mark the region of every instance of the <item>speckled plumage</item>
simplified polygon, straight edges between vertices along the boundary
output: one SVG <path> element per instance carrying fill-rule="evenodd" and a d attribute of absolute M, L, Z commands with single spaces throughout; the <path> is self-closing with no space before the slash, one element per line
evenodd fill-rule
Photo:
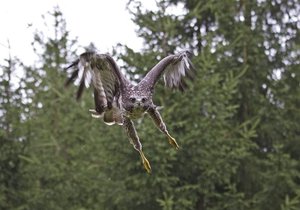
<path fill-rule="evenodd" d="M 151 167 L 142 150 L 142 146 L 132 120 L 142 118 L 147 112 L 159 130 L 167 136 L 169 143 L 177 149 L 179 148 L 176 141 L 169 133 L 156 106 L 152 100 L 155 85 L 161 76 L 163 75 L 164 80 L 167 87 L 180 89 L 182 92 L 186 87 L 185 78 L 193 79 L 194 69 L 191 62 L 188 57 L 190 53 L 186 51 L 173 55 L 167 56 L 154 66 L 138 84 L 134 85 L 122 75 L 121 71 L 112 57 L 106 54 L 99 54 L 92 52 L 88 52 L 81 54 L 81 56 L 65 69 L 75 68 L 65 85 L 68 85 L 74 81 L 79 81 L 79 87 L 77 93 L 77 99 L 79 99 L 85 86 L 92 84 L 94 92 L 95 109 L 90 110 L 93 117 L 102 118 L 105 123 L 109 125 L 117 124 L 123 126 L 131 142 L 136 150 L 140 153 L 145 169 L 150 173 Z"/>

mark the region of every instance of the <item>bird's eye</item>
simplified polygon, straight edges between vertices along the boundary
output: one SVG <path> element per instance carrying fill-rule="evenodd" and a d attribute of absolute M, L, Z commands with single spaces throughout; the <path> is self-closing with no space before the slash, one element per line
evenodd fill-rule
<path fill-rule="evenodd" d="M 133 104 L 136 100 L 135 98 L 131 97 L 130 100 Z"/>
<path fill-rule="evenodd" d="M 146 98 L 142 98 L 142 101 L 143 103 L 146 102 L 147 99 Z"/>

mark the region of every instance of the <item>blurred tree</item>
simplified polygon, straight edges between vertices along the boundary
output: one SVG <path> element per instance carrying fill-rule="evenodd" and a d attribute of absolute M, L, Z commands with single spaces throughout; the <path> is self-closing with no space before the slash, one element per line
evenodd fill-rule
<path fill-rule="evenodd" d="M 102 134 L 111 131 L 106 127 L 101 127 L 99 122 L 89 116 L 88 109 L 93 107 L 91 93 L 84 96 L 83 100 L 77 103 L 73 96 L 76 89 L 66 90 L 64 84 L 67 76 L 63 69 L 75 56 L 76 40 L 70 40 L 65 21 L 58 7 L 44 17 L 47 24 L 48 32 L 46 36 L 44 31 L 37 31 L 34 36 L 33 47 L 39 59 L 34 66 L 26 68 L 25 75 L 26 88 L 25 95 L 29 105 L 29 109 L 25 124 L 27 129 L 26 136 L 27 147 L 25 153 L 20 156 L 22 161 L 23 169 L 27 182 L 23 189 L 20 193 L 26 201 L 17 208 L 22 209 L 101 209 L 106 201 L 103 197 L 113 191 L 118 182 L 111 181 L 109 171 L 113 170 L 110 165 L 114 161 L 113 156 L 106 152 L 105 147 L 108 143 L 122 134 L 111 136 Z M 49 25 L 51 20 L 54 25 Z"/>
<path fill-rule="evenodd" d="M 6 65 L 1 65 L 0 86 L 0 140 L 0 209 L 13 209 L 24 202 L 19 193 L 24 181 L 20 158 L 19 155 L 23 154 L 26 144 L 23 134 L 24 130 L 24 119 L 25 115 L 21 112 L 26 109 L 26 106 L 23 102 L 22 92 L 24 89 L 24 84 L 18 76 L 18 70 L 23 68 L 23 65 L 17 58 L 13 57 L 9 53 L 8 59 L 5 59 Z M 10 52 L 10 45 L 8 51 Z"/>

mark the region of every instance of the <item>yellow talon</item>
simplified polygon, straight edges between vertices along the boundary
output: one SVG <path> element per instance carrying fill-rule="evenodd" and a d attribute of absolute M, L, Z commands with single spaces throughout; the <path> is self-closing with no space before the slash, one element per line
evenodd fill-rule
<path fill-rule="evenodd" d="M 176 150 L 180 149 L 179 148 L 179 146 L 174 138 L 169 135 L 168 134 L 168 139 L 170 144 L 174 147 L 175 147 Z"/>
<path fill-rule="evenodd" d="M 140 155 L 142 159 L 142 164 L 143 162 L 144 167 L 148 173 L 151 173 L 151 167 L 149 162 L 142 151 L 140 151 Z"/>

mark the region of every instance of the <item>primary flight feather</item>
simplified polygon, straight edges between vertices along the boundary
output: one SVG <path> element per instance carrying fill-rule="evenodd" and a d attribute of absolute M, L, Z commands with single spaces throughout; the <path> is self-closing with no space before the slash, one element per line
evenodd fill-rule
<path fill-rule="evenodd" d="M 142 159 L 143 164 L 147 172 L 151 173 L 151 167 L 142 150 L 142 146 L 133 123 L 133 120 L 141 118 L 146 112 L 151 117 L 158 129 L 166 135 L 170 144 L 178 150 L 179 147 L 175 139 L 169 133 L 156 105 L 152 102 L 152 97 L 154 93 L 154 88 L 159 79 L 163 76 L 166 87 L 173 88 L 183 91 L 187 86 L 185 79 L 193 79 L 195 71 L 189 57 L 192 54 L 188 51 L 184 51 L 177 54 L 168 56 L 164 58 L 155 65 L 137 85 L 130 82 L 121 72 L 118 66 L 112 57 L 106 54 L 98 54 L 94 52 L 87 52 L 80 55 L 81 56 L 65 69 L 74 69 L 69 79 L 65 82 L 67 86 L 75 81 L 79 81 L 79 86 L 76 97 L 78 100 L 81 96 L 85 86 L 92 85 L 94 92 L 95 109 L 90 110 L 93 117 L 102 118 L 105 123 L 109 125 L 118 124 L 123 126 L 130 140 L 134 147 L 139 153 Z"/>

